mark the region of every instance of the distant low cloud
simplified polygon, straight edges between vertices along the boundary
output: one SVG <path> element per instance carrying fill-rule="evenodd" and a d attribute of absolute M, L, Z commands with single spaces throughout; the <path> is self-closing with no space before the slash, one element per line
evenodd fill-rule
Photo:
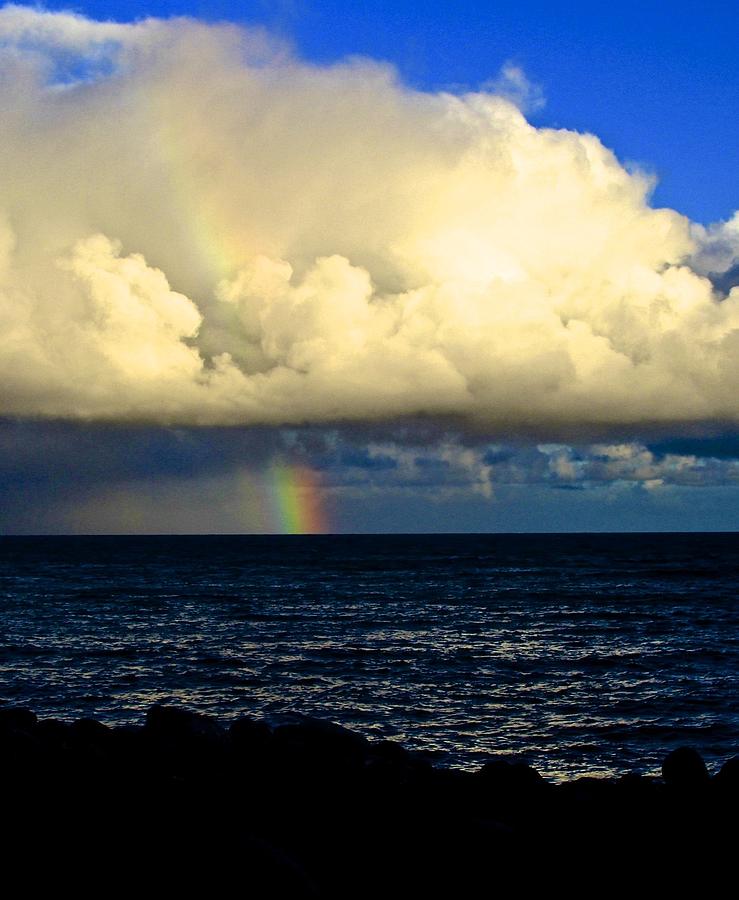
<path fill-rule="evenodd" d="M 734 527 L 739 486 L 739 445 L 736 434 L 688 441 L 683 445 L 651 445 L 637 440 L 601 443 L 538 443 L 477 440 L 471 435 L 418 426 L 270 428 L 178 428 L 0 420 L 0 532 L 260 532 L 281 529 L 275 494 L 275 468 L 313 472 L 313 491 L 329 530 L 528 530 L 638 527 Z M 591 518 L 571 518 L 590 507 Z"/>
<path fill-rule="evenodd" d="M 735 222 L 703 229 L 672 210 L 650 208 L 648 179 L 628 172 L 594 135 L 531 126 L 515 104 L 537 103 L 523 72 L 509 65 L 494 90 L 460 95 L 412 91 L 388 65 L 360 59 L 324 68 L 301 62 L 265 32 L 180 18 L 123 25 L 11 5 L 0 11 L 0 415 L 192 425 L 341 423 L 425 417 L 496 435 L 638 428 L 650 423 L 739 422 L 739 288 L 717 287 L 712 275 L 731 270 L 737 245 Z M 495 474 L 442 446 L 439 461 L 469 471 L 483 493 Z"/>
<path fill-rule="evenodd" d="M 586 488 L 621 486 L 640 486 L 650 489 L 669 486 L 697 487 L 739 485 L 739 460 L 684 454 L 655 452 L 640 442 L 574 445 L 559 444 L 521 445 L 487 445 L 469 446 L 452 438 L 447 438 L 430 447 L 391 444 L 369 444 L 365 465 L 357 460 L 354 466 L 332 466 L 332 478 L 351 485 L 373 483 L 404 490 L 427 489 L 436 486 L 437 491 L 494 498 L 496 485 L 544 485 L 549 487 Z M 391 464 L 378 469 L 371 463 L 379 458 Z M 363 475 L 358 477 L 357 470 L 363 470 Z"/>

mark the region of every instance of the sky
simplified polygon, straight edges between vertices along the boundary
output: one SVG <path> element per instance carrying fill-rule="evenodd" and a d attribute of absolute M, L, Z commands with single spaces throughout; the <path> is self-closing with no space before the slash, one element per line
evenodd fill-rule
<path fill-rule="evenodd" d="M 736 530 L 739 515 L 739 179 L 735 11 L 730 4 L 622 4 L 604 9 L 578 3 L 448 4 L 301 2 L 93 4 L 0 7 L 0 533 L 593 531 Z"/>

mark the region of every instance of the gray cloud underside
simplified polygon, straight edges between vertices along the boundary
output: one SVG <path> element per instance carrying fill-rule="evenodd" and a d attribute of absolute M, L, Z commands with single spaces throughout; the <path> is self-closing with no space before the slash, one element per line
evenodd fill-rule
<path fill-rule="evenodd" d="M 421 93 L 401 85 L 391 67 L 363 59 L 323 68 L 305 64 L 262 32 L 179 19 L 119 25 L 7 6 L 0 13 L 0 415 L 196 425 L 240 425 L 381 421 L 410 416 L 447 417 L 489 434 L 642 427 L 647 423 L 734 422 L 739 420 L 739 291 L 724 277 L 737 264 L 739 219 L 705 228 L 672 211 L 649 208 L 650 179 L 627 171 L 593 135 L 530 126 L 514 102 L 491 93 Z"/>
<path fill-rule="evenodd" d="M 321 474 L 321 486 L 326 493 L 351 488 L 460 491 L 491 497 L 497 484 L 543 484 L 555 487 L 590 487 L 620 483 L 695 486 L 739 485 L 739 439 L 736 434 L 700 439 L 657 442 L 631 441 L 574 444 L 471 441 L 466 433 L 417 429 L 291 428 L 224 428 L 168 429 L 137 426 L 97 426 L 0 420 L 0 481 L 6 489 L 14 482 L 47 483 L 58 490 L 95 491 L 99 485 L 132 483 L 150 480 L 182 480 L 231 478 L 237 472 L 265 473 L 274 462 L 308 466 Z"/>

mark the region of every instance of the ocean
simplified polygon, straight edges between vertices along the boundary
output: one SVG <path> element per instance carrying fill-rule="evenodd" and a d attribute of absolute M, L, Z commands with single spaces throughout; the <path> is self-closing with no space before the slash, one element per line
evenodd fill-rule
<path fill-rule="evenodd" d="M 495 755 L 527 760 L 550 779 L 638 772 L 656 774 L 667 751 L 683 744 L 699 749 L 711 769 L 739 751 L 739 534 L 702 534 L 72 537 L 0 537 L 0 704 L 29 706 L 40 715 L 67 719 L 91 716 L 110 723 L 139 723 L 151 703 L 174 703 L 228 720 L 246 714 L 279 722 L 308 714 L 341 723 L 370 737 L 395 739 L 442 765 L 473 769 Z"/>

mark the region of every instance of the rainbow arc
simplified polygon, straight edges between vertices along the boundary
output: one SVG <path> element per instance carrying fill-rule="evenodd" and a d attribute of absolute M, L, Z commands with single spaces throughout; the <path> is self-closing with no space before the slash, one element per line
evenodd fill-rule
<path fill-rule="evenodd" d="M 320 534 L 327 533 L 329 529 L 321 501 L 320 484 L 317 474 L 308 467 L 282 464 L 272 464 L 267 481 L 276 531 L 285 534 Z"/>

